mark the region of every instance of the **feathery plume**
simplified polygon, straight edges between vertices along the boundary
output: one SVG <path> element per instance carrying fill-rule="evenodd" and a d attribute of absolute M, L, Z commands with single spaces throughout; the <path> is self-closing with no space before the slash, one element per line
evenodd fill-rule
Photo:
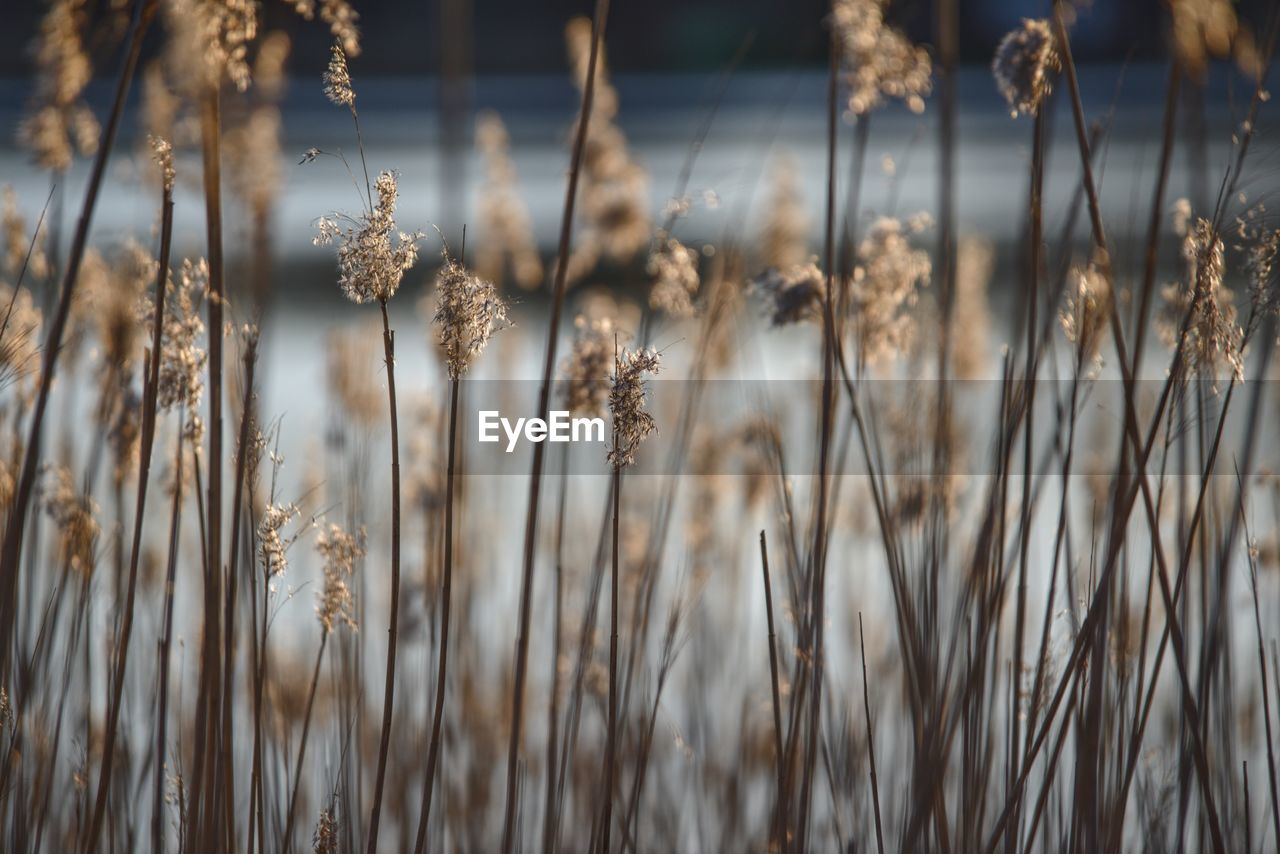
<path fill-rule="evenodd" d="M 565 377 L 565 405 L 571 412 L 587 416 L 594 416 L 603 412 L 608 398 L 608 377 L 614 354 L 614 322 L 607 316 L 590 319 L 583 314 L 574 318 L 575 336 L 572 350 L 562 367 Z"/>
<path fill-rule="evenodd" d="M 32 279 L 43 280 L 50 274 L 50 264 L 45 249 L 48 228 L 42 223 L 33 238 L 27 233 L 26 220 L 19 211 L 17 193 L 7 184 L 3 191 L 3 213 L 0 217 L 0 227 L 3 231 L 5 247 L 5 269 L 10 276 L 18 278 L 25 263 L 27 275 Z"/>
<path fill-rule="evenodd" d="M 497 282 L 501 280 L 509 263 L 516 284 L 523 289 L 534 289 L 542 282 L 543 268 L 534 237 L 532 223 L 527 206 L 518 190 L 516 167 L 509 154 L 509 138 L 505 125 L 495 112 L 485 111 L 476 118 L 476 143 L 484 162 L 485 182 L 478 198 L 482 240 L 476 263 L 477 274 L 482 278 Z"/>
<path fill-rule="evenodd" d="M 643 440 L 656 430 L 655 420 L 645 407 L 646 397 L 645 374 L 657 374 L 660 364 L 660 353 L 651 349 L 625 350 L 615 358 L 615 371 L 611 381 L 609 406 L 613 421 L 613 442 L 607 458 L 614 469 L 620 469 L 634 464 L 636 451 Z"/>
<path fill-rule="evenodd" d="M 257 35 L 257 0 L 170 0 L 165 5 L 171 36 L 169 46 L 170 68 L 180 72 L 182 85 L 190 90 L 219 85 L 226 79 L 240 92 L 246 91 L 252 81 L 248 60 L 248 48 Z"/>
<path fill-rule="evenodd" d="M 339 850 L 339 825 L 333 808 L 326 808 L 321 811 L 313 836 L 313 848 L 314 854 L 336 854 Z"/>
<path fill-rule="evenodd" d="M 1023 19 L 1021 26 L 1008 33 L 998 45 L 992 65 L 993 74 L 999 91 L 1011 107 L 1011 115 L 1016 117 L 1020 114 L 1035 115 L 1052 89 L 1052 77 L 1059 70 L 1061 61 L 1049 21 L 1041 19 Z"/>
<path fill-rule="evenodd" d="M 59 559 L 73 570 L 84 575 L 92 574 L 95 564 L 95 554 L 100 528 L 96 518 L 99 509 L 91 497 L 78 491 L 75 486 L 75 479 L 69 468 L 59 466 L 46 469 L 47 474 L 53 481 L 47 490 L 43 504 L 47 515 L 53 520 L 57 536 Z"/>
<path fill-rule="evenodd" d="M 1197 220 L 1184 239 L 1182 252 L 1187 264 L 1187 284 L 1168 284 L 1163 290 L 1165 305 L 1157 324 L 1157 330 L 1168 347 L 1176 346 L 1186 312 L 1195 304 L 1184 342 L 1185 359 L 1191 372 L 1214 379 L 1225 362 L 1237 380 L 1243 377 L 1243 332 L 1237 323 L 1232 291 L 1224 285 L 1224 245 L 1211 222 L 1202 218 Z"/>
<path fill-rule="evenodd" d="M 357 220 L 346 215 L 347 225 L 340 225 L 336 218 L 322 217 L 318 222 L 318 234 L 313 240 L 314 245 L 329 245 L 336 240 L 338 244 L 339 283 L 347 298 L 358 304 L 370 301 L 387 302 L 396 292 L 406 271 L 412 268 L 417 260 L 417 242 L 422 236 L 421 232 L 406 233 L 397 231 L 394 215 L 398 193 L 396 177 L 391 172 L 383 171 L 375 181 L 376 203 L 371 211 L 361 214 Z"/>
<path fill-rule="evenodd" d="M 811 259 L 808 263 L 794 266 L 785 271 L 770 267 L 750 281 L 752 289 L 761 294 L 766 300 L 772 326 L 779 327 L 799 323 L 820 317 L 826 292 L 825 276 Z"/>
<path fill-rule="evenodd" d="M 365 555 L 365 532 L 362 527 L 354 536 L 335 524 L 330 524 L 327 529 L 322 528 L 317 536 L 316 548 L 323 561 L 323 588 L 317 599 L 317 616 L 326 634 L 331 633 L 336 623 L 341 622 L 353 631 L 359 630 L 353 611 L 353 595 L 347 580 L 353 575 L 355 563 Z"/>
<path fill-rule="evenodd" d="M 989 242 L 975 238 L 962 238 L 958 243 L 956 261 L 956 290 L 953 320 L 952 368 L 956 377 L 962 380 L 980 379 L 985 376 L 988 364 L 988 349 L 991 321 L 988 297 L 988 287 L 993 267 L 995 251 Z"/>
<path fill-rule="evenodd" d="M 257 529 L 264 570 L 268 577 L 275 577 L 284 573 L 288 567 L 287 550 L 295 538 L 282 536 L 282 531 L 300 512 L 297 506 L 291 503 L 281 504 L 269 503 L 264 510 Z"/>
<path fill-rule="evenodd" d="M 804 264 L 809 258 L 808 240 L 809 220 L 804 205 L 797 168 L 792 158 L 782 158 L 775 163 L 771 171 L 771 188 L 765 223 L 757 241 L 762 248 L 763 265 L 779 270 L 787 270 Z"/>
<path fill-rule="evenodd" d="M 1065 307 L 1058 314 L 1065 337 L 1078 348 L 1082 362 L 1100 363 L 1103 334 L 1106 329 L 1110 311 L 1111 289 L 1099 264 L 1092 262 L 1086 265 L 1073 269 L 1071 274 L 1072 286 L 1068 293 Z"/>
<path fill-rule="evenodd" d="M 15 291 L 7 285 L 0 283 L 0 338 L 0 391 L 16 385 L 20 405 L 24 408 L 32 402 L 40 370 L 40 332 L 42 324 L 42 312 L 27 288 L 21 287 Z"/>
<path fill-rule="evenodd" d="M 865 360 L 873 364 L 888 356 L 905 351 L 913 336 L 915 324 L 906 310 L 915 305 L 919 289 L 930 284 L 931 266 L 928 252 L 911 248 L 906 232 L 920 232 L 927 224 L 927 219 L 916 218 L 905 226 L 896 218 L 883 217 L 874 223 L 858 250 L 859 264 L 855 267 L 853 279 L 854 307 Z"/>
<path fill-rule="evenodd" d="M 445 250 L 445 263 L 436 275 L 436 305 L 432 320 L 437 329 L 437 339 L 445 355 L 446 366 L 451 380 L 458 380 L 484 348 L 494 332 L 506 323 L 506 306 L 499 296 L 493 284 L 468 271 L 463 265 L 451 258 Z"/>
<path fill-rule="evenodd" d="M 927 50 L 912 44 L 901 31 L 884 22 L 884 12 L 889 0 L 833 0 L 832 19 L 839 36 L 850 90 L 849 109 L 853 114 L 866 114 L 883 105 L 890 98 L 902 101 L 914 113 L 923 113 L 924 99 L 931 91 L 931 63 Z"/>
<path fill-rule="evenodd" d="M 101 127 L 80 96 L 92 77 L 90 58 L 84 48 L 81 34 L 85 18 L 83 4 L 74 0 L 54 0 L 44 16 L 35 45 L 35 58 L 38 71 L 36 94 L 28 114 L 19 127 L 19 142 L 29 150 L 40 168 L 63 172 L 69 168 L 74 154 L 89 156 L 96 154 Z"/>
<path fill-rule="evenodd" d="M 172 193 L 176 177 L 172 146 L 166 139 L 153 135 L 148 135 L 148 141 L 152 151 L 153 158 L 160 169 L 164 190 Z"/>
<path fill-rule="evenodd" d="M 329 100 L 336 105 L 345 106 L 354 109 L 355 94 L 349 74 L 347 63 L 347 57 L 341 42 L 336 42 L 332 45 L 330 60 L 323 76 L 324 93 Z"/>
<path fill-rule="evenodd" d="M 696 312 L 693 300 L 699 290 L 698 252 L 685 246 L 674 237 L 667 237 L 649 257 L 646 270 L 655 278 L 648 302 L 651 308 L 663 311 L 675 318 L 691 317 Z"/>
<path fill-rule="evenodd" d="M 319 13 L 321 21 L 329 25 L 331 34 L 338 40 L 346 54 L 353 57 L 358 56 L 360 52 L 359 33 L 357 22 L 360 16 L 346 0 L 318 0 Z M 317 0 L 285 0 L 292 4 L 296 12 L 307 21 L 313 20 L 317 10 Z"/>
<path fill-rule="evenodd" d="M 176 286 L 171 276 L 166 284 L 166 302 L 156 403 L 162 411 L 182 406 L 193 413 L 199 408 L 203 391 L 203 373 L 208 355 L 200 344 L 206 328 L 201 317 L 201 306 L 208 290 L 208 264 L 203 258 L 196 261 L 184 259 Z M 147 300 L 143 316 L 144 326 L 149 326 L 155 307 Z"/>

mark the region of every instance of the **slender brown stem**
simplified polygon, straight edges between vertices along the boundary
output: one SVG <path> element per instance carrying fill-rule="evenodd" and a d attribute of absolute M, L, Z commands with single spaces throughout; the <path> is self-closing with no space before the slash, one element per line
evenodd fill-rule
<path fill-rule="evenodd" d="M 763 529 L 760 534 L 760 543 L 767 622 L 771 680 L 770 684 L 774 727 L 774 739 L 775 759 L 777 766 L 778 786 L 774 836 L 781 850 L 786 851 L 785 759 L 783 745 L 783 729 L 781 715 L 780 683 L 777 647 L 766 534 Z"/>
<path fill-rule="evenodd" d="M 151 838 L 153 852 L 162 852 L 164 848 L 164 801 L 167 740 L 168 706 L 168 687 L 170 671 L 170 652 L 172 643 L 173 611 L 180 537 L 184 462 L 184 432 L 179 424 L 177 448 L 175 456 L 175 479 L 171 513 L 165 586 L 162 632 L 158 647 L 158 703 L 156 729 L 155 776 Z"/>
<path fill-rule="evenodd" d="M 618 730 L 617 687 L 618 634 L 619 536 L 620 497 L 622 478 L 621 465 L 615 465 L 613 469 L 611 571 L 611 595 L 610 602 L 611 624 L 609 658 L 608 716 L 603 799 L 604 799 L 601 823 L 602 842 L 601 853 L 607 854 L 610 850 L 614 788 L 616 774 Z"/>
<path fill-rule="evenodd" d="M 869 704 L 869 692 L 865 656 L 865 640 L 863 632 L 863 623 L 861 611 L 859 614 L 859 638 L 861 662 L 863 680 L 864 708 L 865 721 L 866 725 L 871 787 L 872 791 L 877 846 L 879 854 L 883 854 L 884 850 L 882 825 L 877 773 L 875 761 L 874 746 L 874 735 Z"/>
<path fill-rule="evenodd" d="M 387 374 L 391 437 L 391 471 L 392 475 L 391 592 L 387 658 L 380 742 L 373 801 L 368 832 L 367 854 L 377 854 L 379 829 L 394 706 L 395 672 L 398 632 L 400 584 L 400 518 L 401 514 L 398 427 L 394 367 L 394 332 L 390 329 L 386 300 L 379 302 L 383 321 L 384 354 Z"/>
<path fill-rule="evenodd" d="M 24 522 L 31 500 L 39 467 L 41 438 L 46 410 L 87 244 L 88 234 L 108 161 L 116 139 L 128 94 L 140 57 L 143 39 L 158 9 L 158 0 L 147 0 L 138 5 L 131 29 L 126 57 L 117 81 L 111 112 L 96 155 L 86 187 L 85 197 L 66 263 L 57 306 L 44 343 L 40 380 L 22 457 L 22 467 L 8 516 L 0 556 L 0 626 L 14 626 L 17 584 L 25 526 Z M 6 630 L 0 642 L 0 681 L 6 681 L 10 671 L 12 634 Z"/>
<path fill-rule="evenodd" d="M 321 642 L 318 649 L 308 694 L 298 755 L 296 760 L 294 778 L 291 790 L 284 834 L 282 838 L 282 851 L 293 851 L 293 830 L 295 822 L 297 801 L 305 759 L 315 698 L 324 654 L 329 636 L 328 628 L 322 630 Z"/>
<path fill-rule="evenodd" d="M 597 0 L 593 19 L 592 42 L 580 108 L 563 211 L 545 357 L 537 411 L 540 417 L 547 417 L 556 360 L 559 327 L 566 288 L 570 244 L 576 196 L 594 97 L 596 72 L 600 47 L 603 41 L 610 0 Z M 528 656 L 528 639 L 537 535 L 537 524 L 545 444 L 537 443 L 534 447 L 524 538 L 518 634 L 516 646 L 512 722 L 508 750 L 505 809 L 502 852 L 508 854 L 514 850 L 519 750 L 521 738 L 524 696 Z"/>
<path fill-rule="evenodd" d="M 440 645 L 434 713 L 419 821 L 416 834 L 415 851 L 421 854 L 425 849 L 434 784 L 441 745 L 442 724 L 447 684 L 447 667 L 452 593 L 454 504 L 457 438 L 457 414 L 460 380 L 451 377 L 450 393 L 444 535 L 444 551 L 441 594 Z"/>
<path fill-rule="evenodd" d="M 152 345 L 147 360 L 148 371 L 144 380 L 143 409 L 139 443 L 139 467 L 125 607 L 115 657 L 113 678 L 108 698 L 108 715 L 103 752 L 92 819 L 85 847 L 90 852 L 96 850 L 106 809 L 119 722 L 119 717 L 135 609 L 137 580 L 142 542 L 142 533 L 157 415 L 157 403 L 169 262 L 172 237 L 173 205 L 171 188 L 166 180 L 162 193 L 160 250 L 155 288 Z"/>

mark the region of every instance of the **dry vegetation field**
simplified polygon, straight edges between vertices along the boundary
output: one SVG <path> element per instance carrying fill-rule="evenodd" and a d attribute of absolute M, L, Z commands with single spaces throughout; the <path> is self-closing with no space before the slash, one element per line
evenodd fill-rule
<path fill-rule="evenodd" d="M 823 197 L 804 198 L 796 162 L 777 152 L 733 204 L 691 179 L 719 105 L 712 98 L 675 187 L 657 187 L 619 122 L 627 107 L 608 71 L 609 0 L 563 24 L 578 113 L 562 115 L 563 205 L 554 246 L 538 242 L 503 117 L 463 112 L 438 143 L 465 146 L 481 166 L 473 221 L 442 208 L 428 222 L 406 223 L 396 203 L 414 191 L 361 126 L 365 44 L 348 0 L 290 0 L 283 6 L 333 37 L 322 86 L 344 146 L 282 152 L 290 41 L 253 0 L 47 0 L 15 138 L 51 188 L 47 200 L 4 192 L 0 329 L 0 851 L 919 851 L 1278 850 L 1280 829 L 1275 749 L 1280 735 L 1280 485 L 1276 452 L 1280 225 L 1269 208 L 1276 178 L 1267 84 L 1280 17 L 1246 21 L 1228 0 L 1168 0 L 1157 23 L 1167 47 L 1147 170 L 1116 178 L 1105 169 L 1112 114 L 1082 94 L 1071 39 L 1090 3 L 1050 2 L 1005 37 L 992 59 L 990 85 L 1008 104 L 1009 169 L 998 187 L 1018 214 L 1015 241 L 987 242 L 957 216 L 958 26 L 964 0 L 936 0 L 933 44 L 912 43 L 889 0 L 836 0 L 811 26 L 830 43 L 824 90 Z M 525 418 L 559 410 L 607 419 L 607 441 L 573 448 L 535 443 L 515 458 L 473 439 L 479 401 L 495 394 Z M 938 151 L 930 209 L 908 212 L 862 191 L 872 172 L 894 183 L 910 157 L 878 162 L 877 115 L 915 114 Z M 329 203 L 313 212 L 311 257 L 329 264 L 326 279 L 281 287 L 277 209 L 284 167 Z M 320 383 L 292 380 L 323 416 L 298 423 L 264 376 L 309 377 L 282 330 L 322 292 L 347 298 L 330 317 Z M 129 163 L 153 225 L 129 237 L 99 226 L 110 171 Z M 1102 183 L 1122 179 L 1136 204 L 1124 217 L 1105 208 Z M 194 257 L 179 257 L 174 211 L 201 223 Z M 692 217 L 717 223 L 716 240 L 691 238 Z M 1175 186 L 1174 163 L 1186 161 L 1196 187 Z M 1229 99 L 1230 128 L 1203 118 Z"/>

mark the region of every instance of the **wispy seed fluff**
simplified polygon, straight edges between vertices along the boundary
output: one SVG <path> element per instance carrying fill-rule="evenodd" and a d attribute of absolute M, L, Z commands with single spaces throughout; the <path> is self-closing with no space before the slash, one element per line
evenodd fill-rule
<path fill-rule="evenodd" d="M 917 301 L 919 288 L 927 286 L 932 275 L 928 252 L 911 248 L 907 232 L 919 232 L 929 225 L 926 217 L 916 217 L 905 225 L 897 219 L 885 217 L 875 222 L 858 249 L 859 263 L 854 270 L 853 293 L 857 328 L 866 362 L 873 363 L 906 350 L 914 332 L 914 322 L 908 311 Z"/>
<path fill-rule="evenodd" d="M 319 14 L 322 21 L 329 25 L 331 34 L 338 40 L 346 54 L 350 56 L 358 56 L 360 52 L 359 33 L 357 22 L 360 16 L 346 0 L 318 0 Z M 317 8 L 317 0 L 285 0 L 292 3 L 296 12 L 306 20 L 312 20 L 315 16 Z"/>
<path fill-rule="evenodd" d="M 596 416 L 604 411 L 609 392 L 608 378 L 614 355 L 614 323 L 610 317 L 602 317 L 591 319 L 579 314 L 574 320 L 575 334 L 572 350 L 563 365 L 566 385 L 564 399 L 566 407 L 575 415 Z"/>
<path fill-rule="evenodd" d="M 326 808 L 321 811 L 313 836 L 313 851 L 317 854 L 336 854 L 339 850 L 339 843 L 340 827 L 333 808 Z"/>
<path fill-rule="evenodd" d="M 96 518 L 98 507 L 91 497 L 78 491 L 75 486 L 75 477 L 67 467 L 57 467 L 46 470 L 52 482 L 47 488 L 43 503 L 46 512 L 53 521 L 57 534 L 58 552 L 60 561 L 74 571 L 86 575 L 92 574 L 95 564 L 95 555 L 100 529 Z"/>
<path fill-rule="evenodd" d="M 84 48 L 81 33 L 85 16 L 82 2 L 75 0 L 53 0 L 43 18 L 34 47 L 35 59 L 38 70 L 37 92 L 29 113 L 20 126 L 18 134 L 20 143 L 31 151 L 37 165 L 41 168 L 62 172 L 69 168 L 74 153 L 89 157 L 97 151 L 100 129 L 96 118 L 81 98 L 81 93 L 92 77 L 90 59 Z"/>
<path fill-rule="evenodd" d="M 1222 240 L 1210 222 L 1201 217 L 1188 232 L 1183 244 L 1183 256 L 1187 263 L 1187 282 L 1167 285 L 1163 290 L 1165 305 L 1156 327 L 1167 347 L 1176 347 L 1187 311 L 1195 304 L 1183 345 L 1185 358 L 1190 371 L 1214 379 L 1224 364 L 1229 366 L 1236 380 L 1243 378 L 1243 333 L 1236 321 L 1237 315 L 1231 290 L 1224 285 L 1224 249 Z"/>
<path fill-rule="evenodd" d="M 192 413 L 200 406 L 203 390 L 203 373 L 208 354 L 201 345 L 205 329 L 200 310 L 208 288 L 208 264 L 203 258 L 197 261 L 184 259 L 176 286 L 172 279 L 167 282 L 165 315 L 163 321 L 161 356 L 157 403 L 163 411 L 184 405 Z M 144 314 L 147 327 L 152 321 L 154 308 L 148 303 Z"/>
<path fill-rule="evenodd" d="M 1024 19 L 1021 26 L 1005 35 L 997 48 L 992 65 L 992 70 L 999 91 L 1011 107 L 1011 114 L 1015 117 L 1020 114 L 1035 115 L 1052 88 L 1053 76 L 1060 68 L 1060 58 L 1051 26 L 1046 19 Z"/>
<path fill-rule="evenodd" d="M 616 471 L 634 464 L 636 451 L 643 440 L 656 430 L 656 423 L 645 407 L 646 397 L 645 375 L 658 373 L 661 354 L 651 349 L 634 350 L 625 350 L 617 357 L 609 397 L 609 406 L 613 421 L 613 443 L 607 458 Z"/>
<path fill-rule="evenodd" d="M 0 321 L 4 322 L 0 336 L 0 390 L 8 394 L 11 387 L 16 387 L 18 401 L 24 407 L 32 402 L 40 370 L 40 333 L 42 322 L 42 312 L 28 289 L 24 287 L 15 290 L 0 282 Z M 0 411 L 6 408 L 0 404 Z"/>
<path fill-rule="evenodd" d="M 674 237 L 667 237 L 649 257 L 647 264 L 647 270 L 654 280 L 649 299 L 650 308 L 662 311 L 675 318 L 691 317 L 696 312 L 693 300 L 699 290 L 698 252 L 684 245 Z"/>
<path fill-rule="evenodd" d="M 406 233 L 397 230 L 394 215 L 398 192 L 396 179 L 393 173 L 384 170 L 375 181 L 376 202 L 374 208 L 355 219 L 344 215 L 340 216 L 345 222 L 340 225 L 337 218 L 323 217 L 317 222 L 318 234 L 313 240 L 314 245 L 330 245 L 335 239 L 338 244 L 339 283 L 346 297 L 358 304 L 370 301 L 387 302 L 396 292 L 406 271 L 413 267 L 418 257 L 417 242 L 422 236 L 420 232 Z"/>
<path fill-rule="evenodd" d="M 345 106 L 354 109 L 355 94 L 349 73 L 345 51 L 341 42 L 336 42 L 332 45 L 330 60 L 323 76 L 323 92 L 329 100 L 336 105 Z"/>
<path fill-rule="evenodd" d="M 446 251 L 444 264 L 438 272 L 436 282 L 437 297 L 433 320 L 437 330 L 438 341 L 444 353 L 447 369 L 451 379 L 458 380 L 484 348 L 495 331 L 506 323 L 506 307 L 492 283 L 477 276 L 449 256 Z"/>
<path fill-rule="evenodd" d="M 781 158 L 771 168 L 771 189 L 765 222 L 758 239 L 762 254 L 763 266 L 784 270 L 804 264 L 808 258 L 809 217 L 805 209 L 796 163 L 790 158 Z"/>
<path fill-rule="evenodd" d="M 1064 334 L 1068 341 L 1076 345 L 1081 363 L 1099 362 L 1104 333 L 1107 327 L 1110 311 L 1111 289 L 1099 264 L 1092 262 L 1087 265 L 1073 269 L 1071 273 L 1071 285 L 1065 307 L 1060 311 L 1059 318 Z"/>
<path fill-rule="evenodd" d="M 225 78 L 241 93 L 248 89 L 251 79 L 248 57 L 249 46 L 257 36 L 257 3 L 253 0 L 168 0 L 165 7 L 172 37 L 169 44 L 171 67 L 182 71 L 185 76 L 181 82 L 188 89 L 219 85 Z"/>
<path fill-rule="evenodd" d="M 294 538 L 286 538 L 281 534 L 284 528 L 299 515 L 299 510 L 294 504 L 268 504 L 261 517 L 257 530 L 264 570 L 268 577 L 275 577 L 284 573 L 288 567 L 287 551 Z"/>
<path fill-rule="evenodd" d="M 160 169 L 163 187 L 166 192 L 172 192 L 176 178 L 172 146 L 169 141 L 158 136 L 148 135 L 148 139 L 152 152 L 153 158 Z"/>
<path fill-rule="evenodd" d="M 751 286 L 765 298 L 772 326 L 779 327 L 794 324 L 821 317 L 826 288 L 825 276 L 814 262 L 796 265 L 784 271 L 770 267 L 752 280 Z"/>
<path fill-rule="evenodd" d="M 484 112 L 476 120 L 476 144 L 484 160 L 485 182 L 479 197 L 479 212 L 481 224 L 481 248 L 477 256 L 477 273 L 484 278 L 497 282 L 501 281 L 509 265 L 515 283 L 521 288 L 534 289 L 543 281 L 543 267 L 534 236 L 531 218 L 526 204 L 518 189 L 516 167 L 509 154 L 510 139 L 505 126 L 496 113 Z"/>
<path fill-rule="evenodd" d="M 14 280 L 21 276 L 24 264 L 26 268 L 26 281 L 46 279 L 52 267 L 45 249 L 48 232 L 47 222 L 40 224 L 34 237 L 28 233 L 26 219 L 19 210 L 17 193 L 9 186 L 5 186 L 3 192 L 3 212 L 0 216 L 0 228 L 3 232 L 4 246 L 4 269 Z"/>
<path fill-rule="evenodd" d="M 881 106 L 890 98 L 900 100 L 914 113 L 923 113 L 924 99 L 931 91 L 931 62 L 927 51 L 912 44 L 901 31 L 885 23 L 884 12 L 890 0 L 833 0 L 832 19 L 839 36 L 850 86 L 849 110 L 855 114 L 865 114 Z"/>
<path fill-rule="evenodd" d="M 316 613 L 325 634 L 331 633 L 338 623 L 344 624 L 353 631 L 358 630 L 358 625 L 354 617 L 352 592 L 348 582 L 353 574 L 356 562 L 365 555 L 365 532 L 363 528 L 353 535 L 336 524 L 330 524 L 327 529 L 321 528 L 316 540 L 316 548 L 323 561 L 323 588 L 317 599 Z"/>

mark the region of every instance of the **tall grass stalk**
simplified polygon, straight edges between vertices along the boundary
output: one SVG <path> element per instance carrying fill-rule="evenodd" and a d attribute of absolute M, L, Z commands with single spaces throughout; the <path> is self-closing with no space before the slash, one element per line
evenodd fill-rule
<path fill-rule="evenodd" d="M 592 40 L 585 83 L 579 111 L 561 224 L 544 363 L 537 412 L 545 419 L 549 410 L 552 380 L 555 368 L 560 321 L 566 289 L 571 237 L 577 192 L 595 89 L 597 65 L 608 16 L 610 0 L 597 0 L 592 23 Z M 516 645 L 512 716 L 508 755 L 502 852 L 508 854 L 514 850 L 515 841 L 519 760 L 528 654 L 528 640 L 537 537 L 537 526 L 543 464 L 544 446 L 540 443 L 534 445 L 532 468 L 524 534 L 518 632 Z"/>

